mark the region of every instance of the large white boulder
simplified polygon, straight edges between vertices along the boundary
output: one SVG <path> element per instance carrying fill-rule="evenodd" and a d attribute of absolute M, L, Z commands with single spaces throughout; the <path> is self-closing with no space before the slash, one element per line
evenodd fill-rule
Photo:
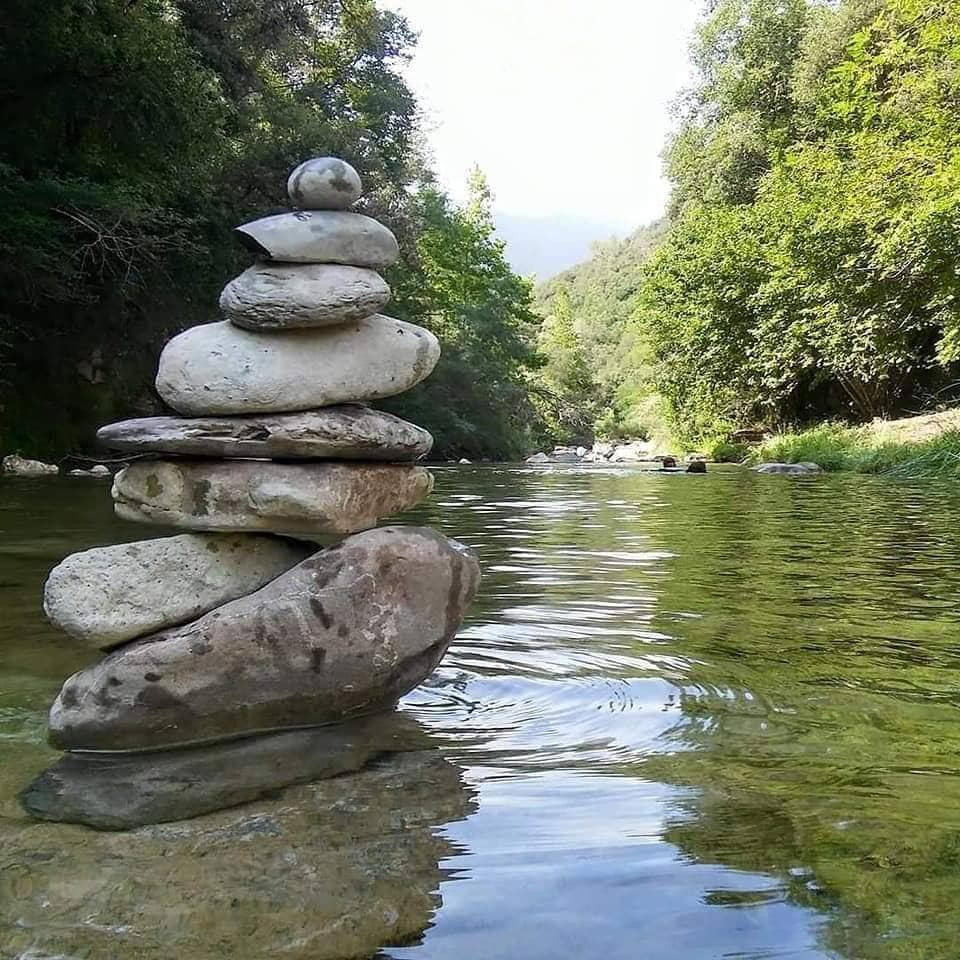
<path fill-rule="evenodd" d="M 234 737 L 255 732 L 326 723 L 388 707 L 430 674 L 458 630 L 481 577 L 478 562 L 468 550 L 425 527 L 387 527 L 354 536 L 309 558 L 257 592 L 215 609 L 195 622 L 132 642 L 68 679 L 50 710 L 50 740 L 69 750 L 139 750 Z"/>
<path fill-rule="evenodd" d="M 246 460 L 226 461 L 179 460 L 175 461 L 139 461 L 128 466 L 115 477 L 112 491 L 116 514 L 124 519 L 202 531 L 242 532 L 268 532 L 311 540 L 350 533 L 375 526 L 378 520 L 410 508 L 429 495 L 433 484 L 432 474 L 423 467 L 366 463 L 284 463 Z"/>
<path fill-rule="evenodd" d="M 188 415 L 204 415 L 291 412 L 353 401 L 369 401 L 405 392 L 430 374 L 441 356 L 437 338 L 424 328 L 382 315 L 377 315 L 336 327 L 268 333 L 245 331 L 226 321 L 197 326 L 171 339 L 161 354 L 156 385 L 161 398 L 179 412 Z"/>
<path fill-rule="evenodd" d="M 377 269 L 388 266 L 399 257 L 399 249 L 395 237 L 387 227 L 367 216 L 347 211 L 303 210 L 261 218 L 236 228 L 241 242 L 250 250 L 271 260 L 296 263 L 328 263 L 352 265 Z"/>
<path fill-rule="evenodd" d="M 187 622 L 218 606 L 257 590 L 305 558 L 312 547 L 294 541 L 266 536 L 215 534 L 185 534 L 176 536 L 96 548 L 70 555 L 50 572 L 44 591 L 44 610 L 50 621 L 72 636 L 95 648 L 108 648 L 159 629 Z"/>
<path fill-rule="evenodd" d="M 287 264 L 266 262 L 254 265 L 226 285 L 220 297 L 220 307 L 227 318 L 239 326 L 253 330 L 276 330 L 328 326 L 360 319 L 377 313 L 390 299 L 390 288 L 379 274 L 366 268 L 333 264 Z"/>
<path fill-rule="evenodd" d="M 17 455 L 8 455 L 2 459 L 2 472 L 9 475 L 30 477 L 48 475 L 55 475 L 59 473 L 59 468 L 55 465 L 21 457 Z"/>
<path fill-rule="evenodd" d="M 293 205 L 301 209 L 340 210 L 349 208 L 362 194 L 362 183 L 357 171 L 349 164 L 340 159 L 332 157 L 316 157 L 299 164 L 289 175 L 287 186 L 288 194 Z"/>
<path fill-rule="evenodd" d="M 252 458 L 271 459 L 332 459 L 398 461 L 418 460 L 430 451 L 433 440 L 428 431 L 388 413 L 357 404 L 343 404 L 300 413 L 222 417 L 153 417 L 124 421 L 101 427 L 97 433 L 98 442 L 104 446 L 127 453 L 140 454 L 159 453 L 234 459 Z"/>

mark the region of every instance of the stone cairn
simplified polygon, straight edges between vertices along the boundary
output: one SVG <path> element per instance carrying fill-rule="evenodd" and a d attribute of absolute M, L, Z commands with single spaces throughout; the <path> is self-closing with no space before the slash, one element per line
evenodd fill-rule
<path fill-rule="evenodd" d="M 432 474 L 414 462 L 428 454 L 433 440 L 425 430 L 365 404 L 412 388 L 431 373 L 439 357 L 439 342 L 426 329 L 379 314 L 391 293 L 378 271 L 398 258 L 397 242 L 385 225 L 349 209 L 361 197 L 361 181 L 353 168 L 337 158 L 316 158 L 295 168 L 287 187 L 295 210 L 242 225 L 236 232 L 258 261 L 226 286 L 219 302 L 226 320 L 194 327 L 170 340 L 160 356 L 156 390 L 177 415 L 112 423 L 97 432 L 101 444 L 137 458 L 114 477 L 115 513 L 127 520 L 184 529 L 187 533 L 84 551 L 70 556 L 52 571 L 45 588 L 44 608 L 51 622 L 106 656 L 66 680 L 49 713 L 50 742 L 67 751 L 148 751 L 330 723 L 392 707 L 396 700 L 427 677 L 446 651 L 479 584 L 479 566 L 467 549 L 427 528 L 388 526 L 374 529 L 378 520 L 414 506 L 432 491 Z"/>

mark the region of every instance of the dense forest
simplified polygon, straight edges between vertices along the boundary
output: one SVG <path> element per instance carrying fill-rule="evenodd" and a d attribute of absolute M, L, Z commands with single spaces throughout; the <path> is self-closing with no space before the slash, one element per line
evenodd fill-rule
<path fill-rule="evenodd" d="M 387 276 L 395 292 L 390 312 L 430 327 L 443 341 L 443 360 L 429 381 L 389 406 L 433 431 L 439 456 L 516 456 L 531 446 L 536 420 L 527 385 L 537 363 L 531 286 L 512 273 L 493 234 L 488 190 L 478 176 L 469 206 L 457 209 L 438 188 L 423 157 L 418 107 L 399 70 L 417 39 L 403 18 L 361 0 L 7 0 L 0 16 L 0 450 L 50 458 L 91 451 L 94 427 L 116 418 L 160 412 L 152 387 L 158 353 L 166 338 L 196 323 L 214 319 L 221 286 L 249 262 L 230 231 L 244 221 L 285 208 L 286 173 L 306 156 L 341 155 L 361 170 L 367 190 L 362 209 L 390 225 L 402 246 L 402 260 Z"/>
<path fill-rule="evenodd" d="M 721 440 L 742 427 L 782 427 L 836 418 L 857 421 L 924 409 L 958 398 L 960 339 L 960 3 L 923 0 L 714 0 L 702 18 L 692 50 L 697 80 L 677 101 L 677 126 L 663 156 L 673 190 L 667 222 L 599 252 L 591 262 L 559 276 L 539 290 L 538 308 L 544 319 L 539 345 L 548 360 L 541 375 L 565 403 L 554 405 L 588 415 L 553 419 L 571 437 L 591 427 L 613 434 L 666 430 L 685 443 Z"/>
<path fill-rule="evenodd" d="M 661 435 L 700 445 L 751 428 L 898 414 L 957 399 L 960 376 L 960 0 L 710 0 L 691 48 L 697 79 L 677 100 L 675 131 L 663 154 L 673 196 L 665 220 L 597 248 L 594 258 L 534 290 L 511 270 L 494 235 L 489 190 L 478 173 L 467 206 L 454 206 L 438 186 L 425 159 L 420 113 L 401 71 L 417 40 L 404 18 L 362 0 L 8 0 L 0 18 L 0 451 L 52 458 L 89 451 L 96 424 L 160 411 L 151 386 L 159 349 L 171 334 L 213 318 L 219 289 L 248 262 L 229 232 L 237 223 L 284 208 L 285 173 L 306 156 L 337 153 L 361 169 L 368 189 L 361 208 L 392 226 L 403 254 L 388 276 L 395 292 L 390 312 L 430 327 L 443 341 L 443 360 L 429 381 L 386 407 L 430 428 L 440 457 L 514 458 L 552 440 Z"/>

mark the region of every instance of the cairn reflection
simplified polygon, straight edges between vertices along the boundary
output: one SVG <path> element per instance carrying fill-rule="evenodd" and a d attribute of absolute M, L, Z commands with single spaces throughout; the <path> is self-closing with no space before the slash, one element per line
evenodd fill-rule
<path fill-rule="evenodd" d="M 284 787 L 325 779 L 361 769 L 375 759 L 393 753 L 428 749 L 432 746 L 424 728 L 406 714 L 390 712 L 323 727 L 284 731 L 185 749 L 144 753 L 67 753 L 20 792 L 20 803 L 30 815 L 43 820 L 82 824 L 101 830 L 123 830 L 145 825 L 187 819 L 273 795 Z"/>
<path fill-rule="evenodd" d="M 286 732 L 194 751 L 121 757 L 67 756 L 38 778 L 21 798 L 33 815 L 108 828 L 95 831 L 55 822 L 39 830 L 28 820 L 0 819 L 2 859 L 17 869 L 0 873 L 0 922 L 0 952 L 80 956 L 135 956 L 143 960 L 185 956 L 200 960 L 233 956 L 281 956 L 314 960 L 374 955 L 380 948 L 418 943 L 441 904 L 440 883 L 451 878 L 442 862 L 458 852 L 439 828 L 472 814 L 476 803 L 459 767 L 448 761 L 415 722 L 395 714 L 327 729 Z M 118 828 L 190 815 L 193 819 L 147 825 L 118 834 Z"/>

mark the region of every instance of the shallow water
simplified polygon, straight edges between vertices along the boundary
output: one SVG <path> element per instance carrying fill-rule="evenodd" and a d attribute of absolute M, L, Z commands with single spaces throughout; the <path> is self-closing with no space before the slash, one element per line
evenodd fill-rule
<path fill-rule="evenodd" d="M 82 480 L 1 481 L 0 496 L 0 957 L 362 957 L 416 960 L 604 958 L 618 960 L 957 958 L 960 954 L 960 573 L 960 489 L 850 477 L 780 478 L 721 468 L 704 477 L 647 475 L 634 467 L 439 467 L 434 498 L 414 516 L 473 546 L 485 571 L 481 597 L 437 673 L 402 703 L 403 721 L 419 730 L 416 745 L 375 759 L 363 770 L 189 821 L 111 834 L 26 819 L 14 794 L 56 756 L 44 744 L 44 713 L 61 682 L 88 658 L 43 622 L 38 597 L 45 571 L 71 550 L 152 534 L 112 518 L 106 483 Z"/>

